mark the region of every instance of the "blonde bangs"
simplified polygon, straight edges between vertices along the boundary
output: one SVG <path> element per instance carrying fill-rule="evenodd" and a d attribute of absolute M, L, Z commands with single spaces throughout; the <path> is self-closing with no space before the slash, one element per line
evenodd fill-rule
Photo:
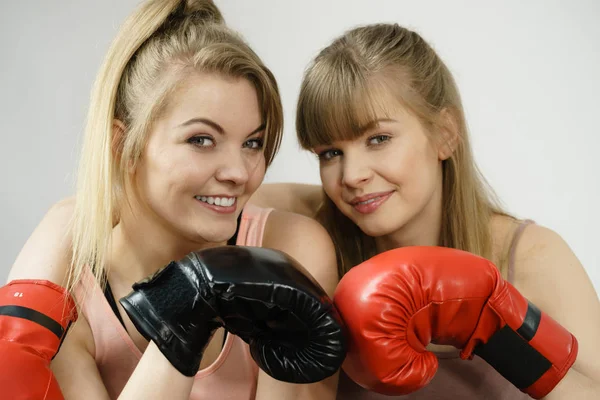
<path fill-rule="evenodd" d="M 381 89 L 378 80 L 368 74 L 352 61 L 341 56 L 335 58 L 333 62 L 327 65 L 323 62 L 314 64 L 308 72 L 301 88 L 297 108 L 296 127 L 299 143 L 305 149 L 311 149 L 317 146 L 330 144 L 337 141 L 353 140 L 361 136 L 366 128 L 378 119 L 390 117 L 390 105 L 386 103 L 379 94 Z"/>

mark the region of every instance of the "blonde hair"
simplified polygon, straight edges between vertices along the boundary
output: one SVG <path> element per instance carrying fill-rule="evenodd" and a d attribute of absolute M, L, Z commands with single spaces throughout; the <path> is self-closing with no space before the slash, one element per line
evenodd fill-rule
<path fill-rule="evenodd" d="M 472 155 L 463 108 L 457 86 L 450 71 L 432 48 L 417 33 L 395 24 L 375 24 L 352 29 L 321 51 L 306 71 L 301 87 L 297 108 L 296 126 L 298 138 L 303 148 L 309 149 L 338 140 L 350 140 L 361 136 L 363 126 L 381 117 L 376 113 L 389 110 L 393 105 L 381 104 L 381 90 L 391 90 L 400 103 L 417 116 L 430 133 L 445 124 L 441 111 L 449 113 L 457 125 L 459 140 L 451 157 L 442 162 L 443 174 L 443 212 L 439 245 L 465 250 L 490 259 L 492 249 L 490 219 L 493 214 L 506 215 L 493 193 L 478 170 Z M 375 240 L 361 231 L 353 222 L 342 214 L 325 194 L 317 216 L 328 230 L 336 246 L 340 277 L 351 268 L 376 254 Z M 507 267 L 504 259 L 498 266 L 501 270 Z"/>
<path fill-rule="evenodd" d="M 280 145 L 283 126 L 283 113 L 277 85 L 273 75 L 241 37 L 226 26 L 222 14 L 211 0 L 150 0 L 144 2 L 124 23 L 110 48 L 93 86 L 79 169 L 73 225 L 73 247 L 72 264 L 68 279 L 68 286 L 71 290 L 79 282 L 84 268 L 89 267 L 99 282 L 104 283 L 104 266 L 112 230 L 119 217 L 119 207 L 127 202 L 126 195 L 132 185 L 125 171 L 138 161 L 146 143 L 146 137 L 154 122 L 166 105 L 170 95 L 190 72 L 200 71 L 247 79 L 256 89 L 265 125 L 265 159 L 269 166 Z M 124 135 L 113 135 L 113 125 L 115 118 L 125 125 Z"/>

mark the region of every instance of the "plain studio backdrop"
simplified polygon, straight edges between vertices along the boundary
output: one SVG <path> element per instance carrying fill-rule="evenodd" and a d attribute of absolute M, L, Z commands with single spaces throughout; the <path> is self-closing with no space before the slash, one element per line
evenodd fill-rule
<path fill-rule="evenodd" d="M 366 1 L 216 0 L 229 25 L 240 32 L 273 71 L 279 83 L 285 110 L 285 133 L 282 148 L 266 177 L 266 182 L 319 182 L 317 157 L 299 149 L 294 133 L 295 105 L 303 70 L 314 55 L 337 35 L 356 25 L 378 22 L 395 22 L 418 31 L 438 52 L 453 73 L 461 90 L 477 162 L 509 211 L 520 217 L 529 218 L 560 233 L 574 250 L 585 267 L 596 288 L 600 293 L 600 258 L 598 250 L 600 215 L 600 170 L 596 156 L 600 149 L 600 76 L 600 2 L 596 0 L 424 1 Z M 68 1 L 27 0 L 19 1 L 0 1 L 0 169 L 2 174 L 0 204 L 0 279 L 3 283 L 20 249 L 51 204 L 73 194 L 75 170 L 91 85 L 110 42 L 124 18 L 137 6 L 138 0 Z"/>

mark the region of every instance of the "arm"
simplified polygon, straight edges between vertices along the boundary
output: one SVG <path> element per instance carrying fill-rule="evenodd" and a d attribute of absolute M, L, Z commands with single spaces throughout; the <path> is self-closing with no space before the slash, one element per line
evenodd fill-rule
<path fill-rule="evenodd" d="M 64 286 L 66 273 L 71 261 L 71 239 L 70 222 L 73 215 L 75 202 L 74 198 L 67 198 L 57 203 L 51 207 L 25 244 L 14 263 L 8 276 L 8 282 L 17 279 L 45 279 Z"/>
<path fill-rule="evenodd" d="M 87 398 L 91 400 L 105 400 L 110 399 L 100 377 L 93 355 L 95 351 L 91 331 L 88 323 L 84 316 L 80 316 L 68 332 L 59 352 L 53 360 L 51 366 L 53 372 L 58 381 L 65 399 L 76 399 L 81 398 L 81 394 L 85 393 Z"/>
<path fill-rule="evenodd" d="M 592 285 L 583 267 L 570 248 L 558 234 L 544 227 L 533 225 L 525 230 L 517 248 L 514 286 L 529 300 L 575 335 L 580 345 L 576 361 L 565 377 L 545 399 L 549 400 L 578 399 L 600 399 L 600 353 L 597 349 L 597 342 L 600 337 L 600 303 Z"/>
<path fill-rule="evenodd" d="M 0 375 L 3 379 L 3 394 L 8 397 L 61 398 L 60 388 L 50 368 L 50 364 L 71 324 L 77 319 L 74 301 L 65 288 L 65 278 L 70 262 L 70 222 L 73 211 L 73 200 L 67 200 L 57 204 L 50 209 L 28 240 L 18 256 L 8 276 L 8 283 L 0 288 Z"/>
<path fill-rule="evenodd" d="M 323 227 L 311 219 L 300 215 L 279 211 L 273 211 L 269 217 L 265 231 L 263 242 L 263 247 L 271 248 L 285 252 L 297 260 L 320 284 L 330 297 L 333 297 L 333 293 L 338 282 L 335 253 L 331 239 Z M 335 399 L 338 379 L 338 374 L 314 384 L 295 385 L 281 382 L 273 379 L 261 370 L 259 374 L 256 400 L 283 399 L 309 400 L 316 399 L 322 400 Z"/>
<path fill-rule="evenodd" d="M 81 399 L 84 392 L 86 399 L 95 400 L 106 400 L 111 399 L 102 381 L 94 359 L 95 349 L 91 330 L 85 317 L 81 316 L 69 332 L 59 352 L 52 363 L 52 369 L 59 383 L 65 399 Z M 186 377 L 177 371 L 166 359 L 154 344 L 150 343 L 135 370 L 118 398 L 122 400 L 129 399 L 189 399 L 190 394 L 193 383 L 193 378 Z"/>
<path fill-rule="evenodd" d="M 306 216 L 312 218 L 314 217 L 322 201 L 323 192 L 321 185 L 316 185 L 292 183 L 274 183 L 270 184 L 262 184 L 251 198 L 249 202 L 258 206 L 266 208 L 273 208 L 278 210 L 290 212 Z"/>
<path fill-rule="evenodd" d="M 70 223 L 73 215 L 75 202 L 74 198 L 67 198 L 52 206 L 29 238 L 19 254 L 8 276 L 8 282 L 23 279 L 47 280 L 63 286 L 66 284 L 66 276 L 71 260 L 71 239 Z M 86 393 L 86 398 L 95 399 L 105 399 L 109 398 L 100 378 L 93 356 L 94 352 L 92 335 L 85 317 L 81 316 L 68 331 L 67 335 L 51 365 L 51 369 L 58 381 L 65 398 L 81 399 L 81 393 Z M 175 383 L 183 378 L 170 364 L 154 346 L 150 345 L 123 394 L 124 398 L 151 398 L 150 394 L 154 395 L 162 393 L 156 385 L 169 386 L 162 389 L 164 395 L 156 398 L 177 398 L 175 390 L 181 390 L 188 393 L 179 397 L 185 399 L 190 397 L 185 382 L 181 384 Z M 152 380 L 153 386 L 148 384 L 147 377 L 152 373 L 166 378 Z M 129 393 L 132 386 L 136 390 L 147 390 L 149 393 Z"/>

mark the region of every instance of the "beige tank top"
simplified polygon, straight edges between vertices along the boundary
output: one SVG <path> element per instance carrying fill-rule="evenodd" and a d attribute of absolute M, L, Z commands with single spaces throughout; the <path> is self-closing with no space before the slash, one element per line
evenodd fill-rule
<path fill-rule="evenodd" d="M 429 384 L 425 387 L 408 395 L 400 396 L 386 396 L 367 391 L 353 382 L 342 372 L 340 378 L 337 400 L 390 400 L 394 399 L 411 400 L 521 400 L 530 399 L 529 396 L 520 391 L 498 373 L 482 359 L 476 356 L 471 360 L 467 361 L 459 358 L 459 350 L 451 353 L 438 353 L 439 367 L 437 373 Z M 508 281 L 512 283 L 513 275 L 515 248 L 524 228 L 533 221 L 526 220 L 522 222 L 515 232 L 509 251 Z"/>
<path fill-rule="evenodd" d="M 133 342 L 113 311 L 100 287 L 88 269 L 75 293 L 76 300 L 82 305 L 82 311 L 88 321 L 93 334 L 96 352 L 94 356 L 102 379 L 111 399 L 118 397 L 141 358 L 142 354 Z M 250 400 L 255 398 L 258 371 L 258 367 L 250 355 L 248 345 L 236 335 L 228 334 L 220 354 L 213 364 L 201 370 L 196 374 L 190 400 L 223 399 Z M 237 245 L 261 247 L 264 229 L 268 216 L 272 209 L 264 209 L 248 204 L 244 209 L 237 234 Z"/>

